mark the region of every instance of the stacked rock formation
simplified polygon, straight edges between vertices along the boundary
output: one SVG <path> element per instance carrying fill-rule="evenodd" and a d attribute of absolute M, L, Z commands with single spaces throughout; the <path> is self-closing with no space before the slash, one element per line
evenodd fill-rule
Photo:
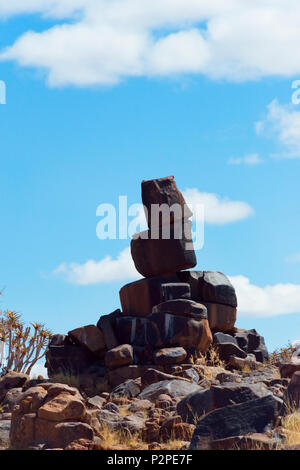
<path fill-rule="evenodd" d="M 235 357 L 243 361 L 250 357 L 263 362 L 267 355 L 263 339 L 253 330 L 248 331 L 235 328 L 237 309 L 237 300 L 234 288 L 227 277 L 220 272 L 198 271 L 191 270 L 197 263 L 192 241 L 190 218 L 192 214 L 176 184 L 173 176 L 142 182 L 142 197 L 149 229 L 134 236 L 131 242 L 131 253 L 137 270 L 144 278 L 126 285 L 119 290 L 122 309 L 101 317 L 96 326 L 88 325 L 69 332 L 67 336 L 55 335 L 48 349 L 46 357 L 49 377 L 75 376 L 81 388 L 90 396 L 105 390 L 109 390 L 127 380 L 142 377 L 151 369 L 163 380 L 164 375 L 179 375 L 196 363 L 200 355 L 206 353 L 213 342 L 223 360 Z M 161 211 L 154 212 L 153 207 L 165 208 L 171 216 L 166 220 Z"/>

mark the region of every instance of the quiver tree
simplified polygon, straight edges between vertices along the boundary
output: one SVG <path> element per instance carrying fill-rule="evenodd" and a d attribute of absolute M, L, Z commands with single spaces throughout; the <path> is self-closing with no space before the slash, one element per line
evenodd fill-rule
<path fill-rule="evenodd" d="M 52 336 L 51 332 L 45 328 L 44 324 L 36 323 L 31 323 L 30 326 L 25 326 L 21 319 L 21 315 L 13 311 L 7 311 L 3 312 L 0 312 L 0 339 L 5 345 L 5 351 L 2 358 L 2 367 L 8 370 L 13 370 L 17 372 L 23 372 L 29 375 L 34 365 L 45 355 L 48 344 Z"/>

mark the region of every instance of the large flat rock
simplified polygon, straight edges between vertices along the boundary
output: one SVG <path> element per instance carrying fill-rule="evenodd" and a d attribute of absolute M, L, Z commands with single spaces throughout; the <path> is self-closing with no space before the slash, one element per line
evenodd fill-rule
<path fill-rule="evenodd" d="M 140 399 L 147 399 L 151 401 L 155 401 L 160 395 L 165 394 L 171 396 L 172 398 L 185 396 L 191 393 L 201 389 L 201 387 L 194 383 L 181 380 L 173 379 L 175 380 L 169 380 L 157 382 L 150 385 L 144 389 L 142 393 L 137 397 Z"/>

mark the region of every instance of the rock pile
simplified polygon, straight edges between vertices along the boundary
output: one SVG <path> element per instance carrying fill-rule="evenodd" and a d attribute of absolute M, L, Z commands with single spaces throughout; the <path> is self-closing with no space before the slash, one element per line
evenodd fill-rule
<path fill-rule="evenodd" d="M 131 242 L 131 252 L 136 268 L 145 278 L 126 285 L 119 290 L 122 309 L 101 317 L 96 325 L 84 326 L 71 331 L 66 335 L 55 335 L 50 344 L 45 358 L 49 377 L 58 380 L 71 378 L 88 396 L 110 390 L 127 380 L 154 376 L 161 380 L 165 375 L 197 382 L 199 357 L 207 352 L 212 343 L 218 351 L 221 359 L 227 362 L 237 361 L 243 369 L 245 362 L 254 366 L 258 361 L 263 362 L 268 354 L 262 337 L 254 330 L 240 330 L 235 327 L 237 311 L 237 300 L 235 290 L 227 277 L 219 272 L 190 270 L 197 264 L 191 236 L 191 212 L 177 187 L 173 176 L 142 182 L 142 197 L 149 229 L 134 236 Z M 164 216 L 169 213 L 169 220 Z M 160 211 L 152 210 L 158 207 Z"/>

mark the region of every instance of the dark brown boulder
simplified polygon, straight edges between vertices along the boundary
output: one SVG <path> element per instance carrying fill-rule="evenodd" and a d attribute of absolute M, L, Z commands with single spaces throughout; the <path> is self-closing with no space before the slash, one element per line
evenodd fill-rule
<path fill-rule="evenodd" d="M 143 377 L 144 374 L 147 370 L 149 366 L 143 365 L 128 365 L 130 366 L 125 366 L 114 369 L 109 371 L 108 374 L 109 382 L 112 387 L 115 387 L 130 379 L 133 380 Z M 162 370 L 164 367 L 157 365 L 152 365 L 151 367 L 158 370 Z"/>
<path fill-rule="evenodd" d="M 154 357 L 154 363 L 157 364 L 161 365 L 172 364 L 178 364 L 183 363 L 187 356 L 187 353 L 185 349 L 181 347 L 175 347 L 173 348 L 163 348 L 155 351 L 153 355 Z"/>
<path fill-rule="evenodd" d="M 228 305 L 233 307 L 237 307 L 237 299 L 234 287 L 232 285 L 227 276 L 220 272 L 208 271 L 204 271 L 202 276 L 199 278 L 198 291 L 199 298 L 200 298 L 208 302 Z"/>
<path fill-rule="evenodd" d="M 114 323 L 116 318 L 120 316 L 121 316 L 121 312 L 118 308 L 117 310 L 108 315 L 102 315 L 99 320 L 97 324 L 97 327 L 102 331 L 104 338 L 105 343 L 108 350 L 115 348 L 115 347 L 119 345 L 114 332 Z"/>
<path fill-rule="evenodd" d="M 227 305 L 233 307 L 237 307 L 237 299 L 234 287 L 233 286 L 227 276 L 220 272 L 208 271 L 185 271 L 187 272 L 178 273 L 178 279 L 182 282 L 190 283 L 191 291 L 191 299 L 201 302 L 207 302 Z"/>
<path fill-rule="evenodd" d="M 207 319 L 197 320 L 182 316 L 159 313 L 154 313 L 146 318 L 122 317 L 118 319 L 116 328 L 118 337 L 120 343 L 132 344 L 138 346 L 149 346 L 156 350 L 164 347 L 171 347 L 176 346 L 186 348 L 195 348 L 201 352 L 206 352 L 212 341 L 212 336 Z"/>
<path fill-rule="evenodd" d="M 26 382 L 29 378 L 29 376 L 24 373 L 12 371 L 9 371 L 7 374 L 0 378 L 0 402 L 2 402 L 3 401 L 5 397 L 7 392 L 12 389 L 22 387 Z"/>
<path fill-rule="evenodd" d="M 129 379 L 114 387 L 110 394 L 110 399 L 121 398 L 126 398 L 130 399 L 139 395 L 141 391 L 141 388 L 138 382 L 138 380 Z"/>
<path fill-rule="evenodd" d="M 207 309 L 208 320 L 211 328 L 213 330 L 227 333 L 233 331 L 237 316 L 237 308 L 226 305 L 211 303 L 202 301 Z"/>
<path fill-rule="evenodd" d="M 299 408 L 300 404 L 300 371 L 296 371 L 293 375 L 289 384 L 287 390 L 285 397 L 285 401 L 287 406 L 287 410 L 291 409 L 290 410 Z"/>
<path fill-rule="evenodd" d="M 279 364 L 279 367 L 281 378 L 291 378 L 295 372 L 300 371 L 300 363 L 286 362 Z"/>
<path fill-rule="evenodd" d="M 122 309 L 125 316 L 135 316 L 144 317 L 150 315 L 153 307 L 168 299 L 164 298 L 162 287 L 165 284 L 176 283 L 177 279 L 175 274 L 170 277 L 154 277 L 133 282 L 122 287 L 119 293 Z"/>
<path fill-rule="evenodd" d="M 233 343 L 227 342 L 222 342 L 224 343 L 219 343 L 214 345 L 214 347 L 218 352 L 220 359 L 226 362 L 229 362 L 231 356 L 235 356 L 236 357 L 245 359 L 247 356 L 247 354 L 235 344 L 232 342 Z"/>
<path fill-rule="evenodd" d="M 200 390 L 200 388 L 197 384 L 182 380 L 175 379 L 171 380 L 166 380 L 151 384 L 142 391 L 138 398 L 141 399 L 147 399 L 153 402 L 155 402 L 160 395 L 164 394 L 168 395 L 173 398 L 178 397 L 185 396 L 198 390 Z"/>
<path fill-rule="evenodd" d="M 151 277 L 161 275 L 171 275 L 178 271 L 193 268 L 197 263 L 196 256 L 193 248 L 191 226 L 190 221 L 184 223 L 178 222 L 170 227 L 170 233 L 164 237 L 161 229 L 157 235 L 150 231 L 140 232 L 139 234 L 135 234 L 131 242 L 131 254 L 137 271 L 145 277 Z"/>
<path fill-rule="evenodd" d="M 223 408 L 224 407 L 235 404 L 243 403 L 270 395 L 270 393 L 265 385 L 261 383 L 257 384 L 237 383 L 226 383 L 228 384 L 216 385 L 212 385 L 210 389 L 196 391 L 182 399 L 177 405 L 177 413 L 181 416 L 183 420 L 189 423 L 194 424 L 204 415 L 215 409 Z"/>
<path fill-rule="evenodd" d="M 197 450 L 202 448 L 203 440 L 208 439 L 209 442 L 234 436 L 243 436 L 250 433 L 264 433 L 267 429 L 274 424 L 282 406 L 282 401 L 271 394 L 264 397 L 248 401 L 244 403 L 224 407 L 215 410 L 200 418 L 196 427 L 190 446 L 190 450 Z"/>
<path fill-rule="evenodd" d="M 134 360 L 133 355 L 133 349 L 131 345 L 129 344 L 123 344 L 121 345 L 116 347 L 108 351 L 105 356 L 105 363 L 108 368 L 111 369 L 117 368 L 122 366 L 129 365 L 133 364 Z"/>
<path fill-rule="evenodd" d="M 83 346 L 73 344 L 65 344 L 61 346 L 56 346 L 50 344 L 46 353 L 46 365 L 48 372 L 48 376 L 51 377 L 62 374 L 67 376 L 71 376 L 86 372 L 91 366 L 99 364 L 99 360 L 93 353 Z"/>
<path fill-rule="evenodd" d="M 170 220 L 171 222 L 178 219 L 188 218 L 192 216 L 192 212 L 188 207 L 182 194 L 177 187 L 177 186 L 173 176 L 166 177 L 157 179 L 142 181 L 142 201 L 145 209 L 145 213 L 149 228 L 154 225 L 162 225 L 165 221 L 160 216 L 156 220 L 152 218 L 153 212 L 151 209 L 154 205 L 165 205 L 171 208 L 175 203 L 179 212 L 175 211 L 170 213 Z"/>
<path fill-rule="evenodd" d="M 252 433 L 245 436 L 237 436 L 216 440 L 211 442 L 210 446 L 210 450 L 256 450 L 254 451 L 263 450 L 274 450 L 278 449 L 278 440 L 274 438 L 270 438 L 267 434 L 261 433 Z"/>
<path fill-rule="evenodd" d="M 103 333 L 97 326 L 93 325 L 88 325 L 73 330 L 68 333 L 68 336 L 71 337 L 74 342 L 88 349 L 92 353 L 98 356 L 103 357 L 106 347 Z"/>
<path fill-rule="evenodd" d="M 207 310 L 205 306 L 194 301 L 186 299 L 173 299 L 175 300 L 170 300 L 162 303 L 158 305 L 154 306 L 152 312 L 155 313 L 161 312 L 176 315 L 186 316 L 192 318 L 200 320 L 203 319 L 207 319 Z"/>
<path fill-rule="evenodd" d="M 165 283 L 161 285 L 162 295 L 162 301 L 164 302 L 176 299 L 190 299 L 191 297 L 191 292 L 190 285 L 187 283 L 179 283 L 181 282 L 175 283 L 176 282 L 172 283 Z"/>

